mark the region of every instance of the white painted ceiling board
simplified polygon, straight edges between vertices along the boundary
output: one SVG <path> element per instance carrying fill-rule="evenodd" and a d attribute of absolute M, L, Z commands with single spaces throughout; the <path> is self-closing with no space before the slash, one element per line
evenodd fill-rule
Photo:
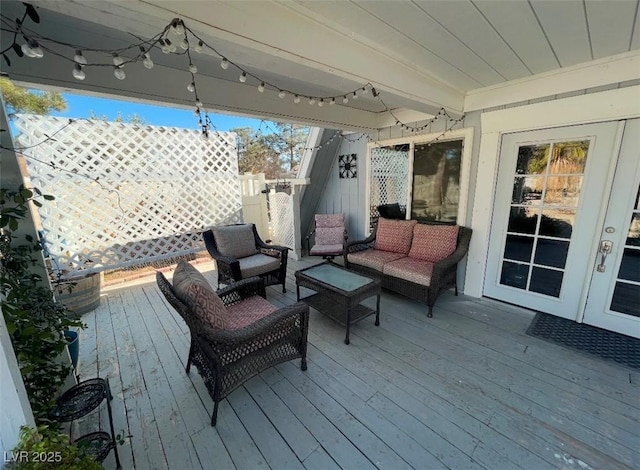
<path fill-rule="evenodd" d="M 475 0 L 474 4 L 510 46 L 533 74 L 545 72 L 558 67 L 559 65 L 528 2 L 518 2 L 514 1 L 506 3 L 502 0 Z"/>
<path fill-rule="evenodd" d="M 450 63 L 457 68 L 463 71 L 485 86 L 505 81 L 502 77 L 470 50 L 414 4 L 406 1 L 378 2 L 371 2 L 358 0 L 357 3 L 363 8 L 417 43 Z"/>
<path fill-rule="evenodd" d="M 434 19 L 449 31 L 465 45 L 480 57 L 506 80 L 521 78 L 531 74 L 519 58 L 469 0 L 460 0 L 456 2 L 456 8 L 451 8 L 450 2 L 441 2 L 429 0 L 420 0 L 415 3 L 431 15 Z M 470 23 L 475 27 L 469 28 Z"/>
<path fill-rule="evenodd" d="M 481 84 L 461 71 L 396 30 L 390 27 L 381 20 L 365 11 L 356 4 L 342 0 L 332 1 L 301 1 L 293 2 L 286 0 L 282 4 L 294 9 L 296 5 L 326 22 L 333 22 L 338 24 L 352 35 L 353 40 L 359 40 L 371 45 L 381 52 L 400 61 L 422 70 L 439 78 L 446 77 L 447 83 L 461 90 L 476 88 Z M 403 54 L 397 54 L 400 49 Z M 338 12 L 338 16 L 333 16 Z"/>
<path fill-rule="evenodd" d="M 633 29 L 633 34 L 631 40 L 630 50 L 640 49 L 640 0 L 637 7 L 636 6 L 635 19 Z"/>
<path fill-rule="evenodd" d="M 586 0 L 587 19 L 594 57 L 596 59 L 615 54 L 629 47 L 631 39 L 638 2 L 634 0 L 618 0 L 614 2 L 605 2 L 601 0 Z"/>
<path fill-rule="evenodd" d="M 562 67 L 568 66 L 592 60 L 585 15 L 584 6 L 581 0 L 538 0 L 531 3 L 531 4 L 541 24 Z"/>

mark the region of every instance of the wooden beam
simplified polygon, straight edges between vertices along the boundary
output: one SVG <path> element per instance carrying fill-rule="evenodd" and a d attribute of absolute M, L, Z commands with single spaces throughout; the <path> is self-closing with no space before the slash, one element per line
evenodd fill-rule
<path fill-rule="evenodd" d="M 640 50 L 617 55 L 539 74 L 528 77 L 470 91 L 465 98 L 464 111 L 468 112 L 478 110 L 487 109 L 510 104 L 524 102 L 535 99 L 627 81 L 640 79 Z"/>

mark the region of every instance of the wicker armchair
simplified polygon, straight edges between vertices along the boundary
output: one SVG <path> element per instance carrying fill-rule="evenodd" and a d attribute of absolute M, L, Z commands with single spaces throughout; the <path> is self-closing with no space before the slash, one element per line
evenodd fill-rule
<path fill-rule="evenodd" d="M 211 228 L 203 233 L 203 238 L 207 249 L 212 258 L 216 261 L 219 284 L 229 284 L 249 277 L 258 276 L 262 278 L 266 285 L 282 284 L 282 293 L 286 292 L 285 284 L 288 255 L 288 247 L 269 245 L 260 239 L 254 224 L 237 224 Z"/>
<path fill-rule="evenodd" d="M 169 303 L 182 317 L 188 325 L 191 335 L 191 343 L 186 368 L 187 375 L 192 363 L 196 366 L 214 402 L 214 407 L 211 418 L 211 426 L 216 425 L 219 402 L 248 379 L 273 366 L 297 358 L 301 358 L 301 370 L 307 370 L 306 356 L 309 315 L 309 307 L 301 302 L 277 309 L 256 321 L 238 329 L 216 329 L 207 324 L 194 309 L 189 307 L 179 299 L 177 292 L 161 272 L 156 272 L 157 284 Z M 260 278 L 253 277 L 219 290 L 216 293 L 226 307 L 241 306 L 246 303 L 247 310 L 255 310 L 256 301 L 266 303 L 264 284 Z"/>

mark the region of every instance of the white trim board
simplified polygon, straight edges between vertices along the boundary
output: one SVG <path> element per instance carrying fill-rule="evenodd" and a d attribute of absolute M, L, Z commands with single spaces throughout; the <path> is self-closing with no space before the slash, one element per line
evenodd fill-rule
<path fill-rule="evenodd" d="M 465 97 L 464 108 L 465 112 L 480 110 L 546 97 L 633 80 L 640 79 L 640 51 L 633 51 L 617 55 L 551 71 L 536 75 L 470 91 Z M 636 94 L 636 100 L 640 99 Z"/>
<path fill-rule="evenodd" d="M 481 114 L 481 136 L 476 179 L 477 183 L 473 201 L 472 224 L 473 231 L 468 257 L 465 283 L 465 294 L 475 297 L 481 297 L 483 293 L 490 227 L 502 135 L 507 133 L 546 128 L 640 117 L 640 86 L 630 87 L 568 98 L 564 99 L 485 113 Z"/>

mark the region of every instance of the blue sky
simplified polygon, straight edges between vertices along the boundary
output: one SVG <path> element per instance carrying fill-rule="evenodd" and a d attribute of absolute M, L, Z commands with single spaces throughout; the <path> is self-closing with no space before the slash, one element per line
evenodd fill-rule
<path fill-rule="evenodd" d="M 87 118 L 92 111 L 98 117 L 106 116 L 108 120 L 114 120 L 120 113 L 124 119 L 136 114 L 143 120 L 145 124 L 193 129 L 198 129 L 198 120 L 195 116 L 193 111 L 162 106 L 143 104 L 104 98 L 93 97 L 68 93 L 62 93 L 68 105 L 66 110 L 61 112 L 52 112 L 51 115 L 73 118 Z M 257 129 L 260 125 L 260 120 L 221 114 L 216 114 L 209 112 L 210 119 L 219 131 L 227 131 L 234 128 L 249 127 Z"/>

